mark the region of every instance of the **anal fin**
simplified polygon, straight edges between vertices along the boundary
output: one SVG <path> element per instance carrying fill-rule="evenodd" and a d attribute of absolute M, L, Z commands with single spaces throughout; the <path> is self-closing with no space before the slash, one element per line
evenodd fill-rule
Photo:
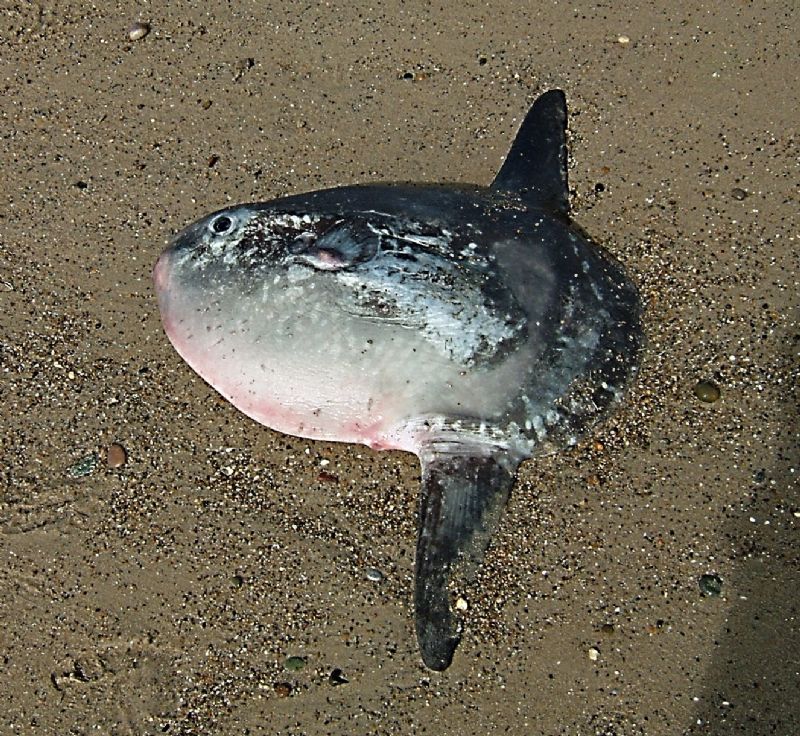
<path fill-rule="evenodd" d="M 415 608 L 416 630 L 422 658 L 429 669 L 441 671 L 449 666 L 461 636 L 461 624 L 453 608 L 454 591 L 460 592 L 475 576 L 509 496 L 518 462 L 497 448 L 449 447 L 444 453 L 427 447 L 420 454 L 422 469 L 422 490 L 420 504 L 415 576 Z"/>

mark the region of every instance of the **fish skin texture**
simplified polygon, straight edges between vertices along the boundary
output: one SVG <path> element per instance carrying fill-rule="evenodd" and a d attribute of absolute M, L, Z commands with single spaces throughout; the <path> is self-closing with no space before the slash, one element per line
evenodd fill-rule
<path fill-rule="evenodd" d="M 472 582 L 509 495 L 520 461 L 573 444 L 618 403 L 636 367 L 641 340 L 639 297 L 622 268 L 569 220 L 566 163 L 566 104 L 562 91 L 551 90 L 534 102 L 492 186 L 395 184 L 345 186 L 217 211 L 181 231 L 158 260 L 154 275 L 165 332 L 179 353 L 205 380 L 248 416 L 278 431 L 303 437 L 365 444 L 376 449 L 403 449 L 420 456 L 422 479 L 414 597 L 417 635 L 424 664 L 438 671 L 449 666 L 463 630 L 463 619 L 452 603 Z"/>

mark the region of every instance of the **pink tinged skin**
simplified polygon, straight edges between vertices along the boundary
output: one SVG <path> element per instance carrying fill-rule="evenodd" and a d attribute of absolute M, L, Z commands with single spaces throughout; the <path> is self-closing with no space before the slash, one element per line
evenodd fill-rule
<path fill-rule="evenodd" d="M 336 270 L 342 267 L 344 261 L 340 255 L 328 249 L 317 249 L 315 253 L 315 262 L 318 268 L 325 270 Z"/>
<path fill-rule="evenodd" d="M 168 252 L 164 252 L 159 258 L 155 265 L 153 272 L 153 277 L 157 293 L 160 297 L 168 291 L 169 287 L 170 265 L 169 261 L 170 259 Z"/>

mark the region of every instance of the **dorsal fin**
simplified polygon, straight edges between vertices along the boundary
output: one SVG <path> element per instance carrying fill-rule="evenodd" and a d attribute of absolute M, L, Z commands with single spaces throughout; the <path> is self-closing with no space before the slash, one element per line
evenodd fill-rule
<path fill-rule="evenodd" d="M 537 207 L 543 207 L 565 214 L 569 211 L 567 172 L 566 126 L 567 116 L 566 99 L 563 91 L 556 89 L 542 94 L 531 107 L 520 128 L 503 165 L 491 185 L 491 190 L 515 192 L 527 203 Z"/>

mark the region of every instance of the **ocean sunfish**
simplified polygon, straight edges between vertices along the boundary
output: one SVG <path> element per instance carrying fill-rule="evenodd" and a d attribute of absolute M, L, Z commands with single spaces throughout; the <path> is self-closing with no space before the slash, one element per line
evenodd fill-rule
<path fill-rule="evenodd" d="M 371 448 L 407 450 L 420 457 L 422 477 L 416 556 L 414 601 L 417 637 L 425 666 L 436 671 L 448 668 L 463 631 L 463 613 L 455 603 L 473 579 L 508 498 L 517 467 L 524 459 L 571 445 L 618 401 L 635 367 L 641 338 L 638 293 L 621 268 L 569 221 L 565 95 L 554 89 L 536 99 L 492 185 L 379 184 L 339 187 L 258 203 L 227 207 L 195 222 L 177 235 L 155 265 L 154 277 L 164 328 L 175 349 L 198 374 L 246 415 L 277 431 L 306 438 L 366 444 Z"/>

